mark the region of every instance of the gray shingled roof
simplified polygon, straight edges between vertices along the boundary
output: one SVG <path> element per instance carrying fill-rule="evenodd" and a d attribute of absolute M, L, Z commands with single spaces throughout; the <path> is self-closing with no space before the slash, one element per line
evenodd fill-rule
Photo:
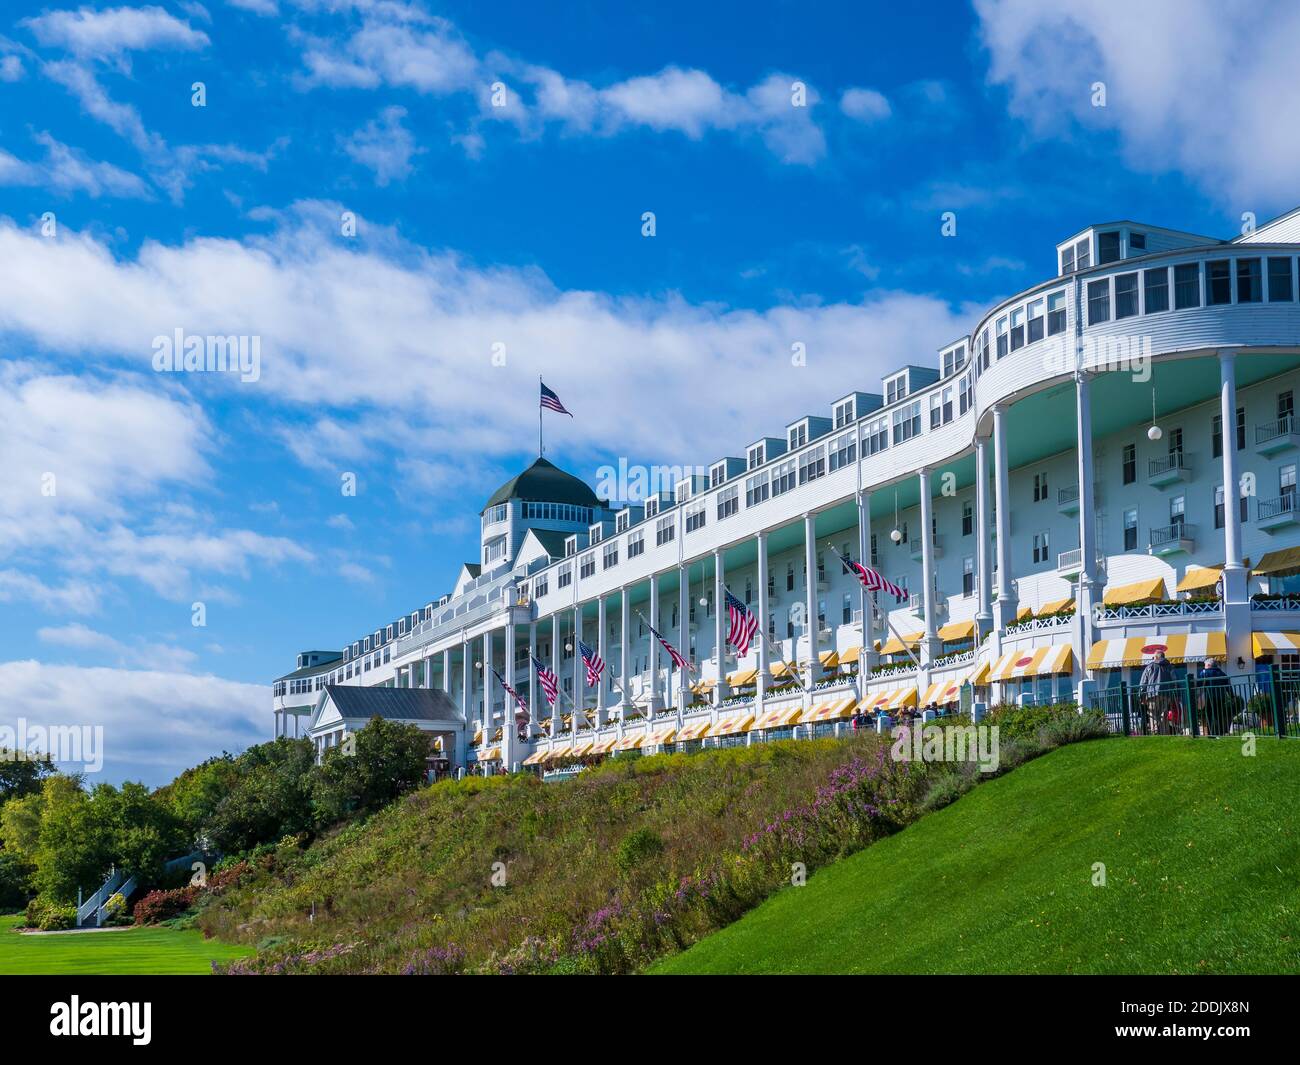
<path fill-rule="evenodd" d="M 372 687 L 353 685 L 328 685 L 325 690 L 343 717 L 349 719 L 369 719 L 375 716 L 391 720 L 459 721 L 460 717 L 455 704 L 448 694 L 439 689 Z"/>
<path fill-rule="evenodd" d="M 544 458 L 539 458 L 527 469 L 503 485 L 491 496 L 481 513 L 494 505 L 514 499 L 536 502 L 548 502 L 593 507 L 598 507 L 602 504 L 591 488 L 580 479 L 562 470 Z"/>

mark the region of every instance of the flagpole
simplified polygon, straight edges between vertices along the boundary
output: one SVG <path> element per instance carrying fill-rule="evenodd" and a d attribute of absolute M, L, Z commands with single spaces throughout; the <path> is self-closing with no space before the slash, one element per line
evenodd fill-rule
<path fill-rule="evenodd" d="M 763 623 L 765 619 L 759 619 L 759 624 L 756 630 L 771 655 L 772 645 L 767 636 Z M 797 661 L 795 662 L 796 669 L 790 672 L 791 677 L 802 692 L 806 695 L 810 695 L 811 691 L 803 683 L 797 673 Z M 783 656 L 777 655 L 777 661 L 781 661 L 783 665 L 789 666 L 791 664 L 784 661 Z M 730 594 L 730 588 L 723 582 L 724 593 Z M 810 642 L 810 655 L 815 649 L 811 640 Z M 721 664 L 722 655 L 718 657 Z M 797 651 L 795 657 L 797 658 Z"/>
<path fill-rule="evenodd" d="M 638 610 L 636 614 L 646 626 L 650 633 L 650 638 L 652 642 L 657 639 L 654 628 L 642 612 Z M 672 656 L 670 655 L 670 664 L 668 672 L 669 694 L 672 692 L 671 685 L 673 673 Z M 683 660 L 687 662 L 687 667 L 691 673 L 697 672 L 686 657 L 682 656 Z M 664 642 L 658 638 L 660 643 Z M 652 661 L 655 656 L 651 656 Z M 679 670 L 683 667 L 678 667 Z"/>
<path fill-rule="evenodd" d="M 889 632 L 898 640 L 918 671 L 921 669 L 921 664 L 906 642 L 894 627 L 888 616 L 880 610 L 869 593 L 866 598 L 873 612 L 873 616 L 881 620 Z M 846 564 L 846 560 L 831 543 L 827 543 L 827 547 L 839 558 L 842 564 Z"/>
<path fill-rule="evenodd" d="M 544 457 L 543 428 L 543 410 L 541 402 L 541 397 L 542 377 L 539 373 L 539 404 L 538 408 L 539 420 L 539 459 Z"/>

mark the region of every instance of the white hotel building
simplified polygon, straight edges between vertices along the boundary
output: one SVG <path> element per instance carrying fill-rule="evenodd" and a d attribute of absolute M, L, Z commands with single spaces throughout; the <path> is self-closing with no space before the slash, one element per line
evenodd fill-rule
<path fill-rule="evenodd" d="M 463 567 L 452 591 L 354 639 L 342 652 L 305 652 L 274 688 L 276 735 L 310 735 L 324 749 L 364 722 L 334 708 L 333 685 L 426 689 L 441 751 L 453 767 L 543 766 L 625 750 L 754 740 L 835 729 L 858 706 L 888 710 L 953 702 L 967 681 L 976 701 L 1087 699 L 1136 675 L 1155 646 L 1192 665 L 1213 654 L 1231 677 L 1251 673 L 1300 632 L 1300 508 L 1295 504 L 1300 435 L 1294 408 L 1300 380 L 1300 214 L 1300 209 L 1229 241 L 1124 221 L 1089 227 L 1056 246 L 1056 276 L 994 306 L 939 354 L 938 367 L 904 366 L 872 390 L 832 398 L 825 413 L 803 414 L 737 456 L 718 458 L 641 505 L 601 502 L 587 485 L 542 459 L 493 494 L 482 512 L 481 556 Z M 910 590 L 903 603 L 879 594 L 894 631 L 885 631 L 828 545 Z M 753 609 L 769 634 L 739 662 L 726 644 L 723 584 Z M 515 711 L 488 665 L 510 679 L 532 708 L 525 740 L 506 724 Z M 560 675 L 563 692 L 552 714 L 528 659 L 531 652 Z M 698 672 L 684 680 L 650 635 L 647 622 L 694 659 Z M 608 662 L 605 685 L 588 689 L 575 633 Z"/>

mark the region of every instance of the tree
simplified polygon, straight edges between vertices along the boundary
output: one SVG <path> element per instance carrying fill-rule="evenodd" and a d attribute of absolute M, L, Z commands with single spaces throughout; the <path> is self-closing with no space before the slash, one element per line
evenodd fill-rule
<path fill-rule="evenodd" d="M 0 747 L 0 806 L 13 799 L 37 793 L 41 790 L 43 780 L 54 773 L 54 766 L 48 754 L 33 755 Z"/>
<path fill-rule="evenodd" d="M 216 849 L 229 853 L 235 853 L 312 828 L 311 780 L 315 761 L 314 747 L 310 740 L 281 738 L 248 749 L 234 760 L 238 778 L 201 827 L 201 832 Z"/>
<path fill-rule="evenodd" d="M 235 755 L 224 753 L 183 772 L 169 784 L 158 790 L 153 797 L 166 805 L 185 827 L 191 844 L 203 846 L 205 828 L 216 810 L 237 785 L 241 775 Z"/>
<path fill-rule="evenodd" d="M 430 748 L 430 736 L 415 725 L 395 723 L 376 716 L 355 734 L 355 751 L 349 755 L 344 747 L 334 747 L 327 751 L 318 770 L 314 794 L 318 824 L 331 824 L 352 813 L 369 813 L 379 809 L 401 795 L 419 786 L 424 780 Z"/>

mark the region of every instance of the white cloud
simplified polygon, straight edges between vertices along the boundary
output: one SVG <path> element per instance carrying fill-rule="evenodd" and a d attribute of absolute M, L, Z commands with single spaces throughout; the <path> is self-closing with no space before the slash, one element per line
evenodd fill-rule
<path fill-rule="evenodd" d="M 47 133 L 41 133 L 34 138 L 47 149 L 45 159 L 38 162 L 23 161 L 0 148 L 0 185 L 48 187 L 63 194 L 83 192 L 93 198 L 108 196 L 135 198 L 150 198 L 150 191 L 142 179 L 109 163 L 90 160 L 83 153 L 60 142 Z"/>
<path fill-rule="evenodd" d="M 14 712 L 5 716 L 11 726 L 20 715 L 29 725 L 102 726 L 104 765 L 102 772 L 88 777 L 91 784 L 104 780 L 140 779 L 153 787 L 167 782 L 181 770 L 202 761 L 223 749 L 235 751 L 270 738 L 271 722 L 265 686 L 162 669 L 88 668 L 28 660 L 0 663 L 0 687 Z"/>
<path fill-rule="evenodd" d="M 1300 39 L 1300 7 L 1285 0 L 1263 0 L 1247 6 L 1204 0 L 1150 0 L 1141 4 L 1085 0 L 1066 6 L 1041 4 L 1033 0 L 976 0 L 981 36 L 990 57 L 989 81 L 1008 87 L 1012 112 L 1028 121 L 1039 135 L 1070 135 L 1074 129 L 1115 131 L 1133 168 L 1155 173 L 1181 170 L 1242 210 L 1284 208 L 1295 205 L 1300 184 L 1300 139 L 1286 133 L 1284 116 L 1300 113 L 1300 79 L 1296 75 L 1296 41 Z M 1106 84 L 1106 106 L 1093 106 L 1095 82 Z"/>
<path fill-rule="evenodd" d="M 155 5 L 140 8 L 120 7 L 97 11 L 84 7 L 76 11 L 55 11 L 24 20 L 20 24 L 28 28 L 40 44 L 47 47 L 58 47 L 84 58 L 111 58 L 130 51 L 161 49 L 198 50 L 210 43 L 207 35 Z"/>
<path fill-rule="evenodd" d="M 864 123 L 872 123 L 886 119 L 892 114 L 891 105 L 885 96 L 876 90 L 863 88 L 850 88 L 843 92 L 840 99 L 840 107 L 842 112 L 849 117 Z"/>
<path fill-rule="evenodd" d="M 79 622 L 74 622 L 61 626 L 48 626 L 38 629 L 37 636 L 41 641 L 81 650 L 122 652 L 126 647 L 112 636 L 92 629 Z"/>
<path fill-rule="evenodd" d="M 100 594 L 97 588 L 85 581 L 69 581 L 57 586 L 50 585 L 32 575 L 11 569 L 0 570 L 0 602 L 10 602 L 35 605 L 48 612 L 91 614 L 99 610 Z"/>
<path fill-rule="evenodd" d="M 229 6 L 263 16 L 274 16 L 280 12 L 276 0 L 225 0 Z"/>
<path fill-rule="evenodd" d="M 24 73 L 22 61 L 18 55 L 9 54 L 0 57 L 0 81 L 7 82 L 14 82 L 20 80 Z"/>
<path fill-rule="evenodd" d="M 411 159 L 419 150 L 410 131 L 403 126 L 402 120 L 408 112 L 401 106 L 390 106 L 343 142 L 344 151 L 355 161 L 374 172 L 376 184 L 383 187 L 395 180 L 402 181 L 412 172 Z"/>

